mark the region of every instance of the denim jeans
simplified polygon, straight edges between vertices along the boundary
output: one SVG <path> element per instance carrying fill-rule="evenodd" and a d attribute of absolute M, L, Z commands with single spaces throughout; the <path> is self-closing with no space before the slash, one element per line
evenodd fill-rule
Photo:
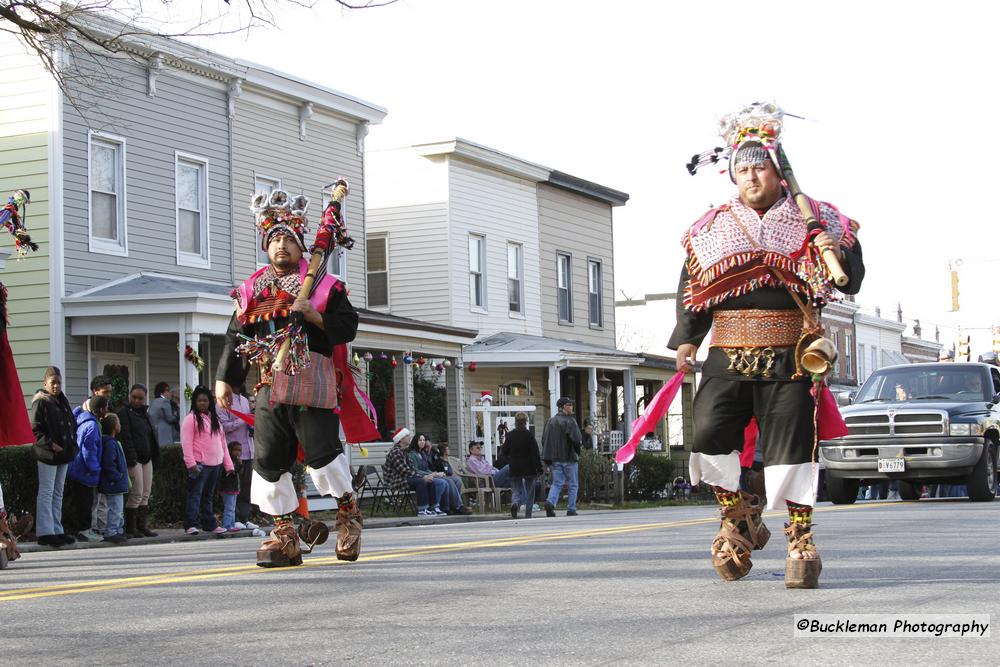
<path fill-rule="evenodd" d="M 512 500 L 513 504 L 523 506 L 526 518 L 531 518 L 535 495 L 535 476 L 511 477 L 510 482 L 512 490 Z"/>
<path fill-rule="evenodd" d="M 185 516 L 185 528 L 198 527 L 207 531 L 212 531 L 218 526 L 213 507 L 214 494 L 223 465 L 203 466 L 197 477 L 188 479 L 188 489 Z"/>
<path fill-rule="evenodd" d="M 236 510 L 238 494 L 228 493 L 222 493 L 223 507 L 223 512 L 222 527 L 227 529 L 233 528 L 236 520 Z"/>
<path fill-rule="evenodd" d="M 427 509 L 429 505 L 431 508 L 440 506 L 442 495 L 446 495 L 447 491 L 445 487 L 449 484 L 442 479 L 438 478 L 434 478 L 434 482 L 426 482 L 422 475 L 415 475 L 408 480 L 410 487 L 414 489 L 416 493 L 418 510 Z"/>
<path fill-rule="evenodd" d="M 508 488 L 510 484 L 509 464 L 504 466 L 504 467 L 496 471 L 493 476 L 496 487 Z"/>
<path fill-rule="evenodd" d="M 105 536 L 108 537 L 124 534 L 124 522 L 123 511 L 125 500 L 125 494 L 106 495 L 107 503 L 107 512 Z"/>
<path fill-rule="evenodd" d="M 448 495 L 451 509 L 456 510 L 463 506 L 463 502 L 461 493 L 462 485 L 461 479 L 456 476 L 450 476 L 443 478 L 448 484 Z"/>
<path fill-rule="evenodd" d="M 98 493 L 93 508 L 93 518 L 91 528 L 93 532 L 100 534 L 104 534 L 106 530 L 107 524 L 108 504 L 106 495 Z"/>
<path fill-rule="evenodd" d="M 547 501 L 553 505 L 557 504 L 564 483 L 568 483 L 569 488 L 568 495 L 568 511 L 576 511 L 576 505 L 578 489 L 578 462 L 564 462 L 554 461 L 551 466 L 553 479 L 548 496 Z"/>
<path fill-rule="evenodd" d="M 65 533 L 61 522 L 64 490 L 68 464 L 52 465 L 37 461 L 38 477 L 38 491 L 36 499 L 36 534 L 40 537 L 50 535 L 60 535 Z"/>

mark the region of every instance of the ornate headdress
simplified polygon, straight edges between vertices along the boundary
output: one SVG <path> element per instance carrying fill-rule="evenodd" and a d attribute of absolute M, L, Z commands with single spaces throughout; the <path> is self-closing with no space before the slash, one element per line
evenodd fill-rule
<path fill-rule="evenodd" d="M 266 251 L 269 243 L 277 234 L 286 234 L 295 239 L 302 251 L 306 251 L 304 236 L 309 232 L 309 225 L 306 215 L 309 205 L 308 197 L 301 195 L 291 198 L 284 190 L 275 190 L 269 194 L 259 193 L 253 195 L 250 209 L 255 218 L 255 224 L 261 235 L 261 248 Z"/>
<path fill-rule="evenodd" d="M 28 190 L 16 190 L 8 199 L 7 204 L 0 208 L 0 223 L 14 238 L 15 245 L 19 258 L 27 255 L 28 250 L 37 251 L 39 246 L 32 241 L 27 231 L 24 221 L 26 217 L 26 207 L 31 198 Z"/>
<path fill-rule="evenodd" d="M 698 168 L 729 159 L 728 172 L 734 181 L 734 168 L 741 163 L 757 164 L 771 158 L 777 170 L 776 152 L 783 126 L 784 111 L 774 103 L 758 102 L 750 105 L 737 112 L 722 117 L 719 121 L 719 133 L 726 143 L 725 147 L 717 147 L 693 156 L 690 162 L 686 165 L 689 172 L 694 175 Z"/>

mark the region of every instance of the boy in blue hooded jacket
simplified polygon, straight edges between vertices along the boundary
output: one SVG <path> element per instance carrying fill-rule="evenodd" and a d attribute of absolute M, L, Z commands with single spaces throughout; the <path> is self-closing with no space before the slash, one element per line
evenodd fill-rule
<path fill-rule="evenodd" d="M 108 413 L 101 420 L 102 439 L 100 479 L 98 485 L 99 492 L 106 496 L 108 505 L 107 526 L 104 541 L 119 545 L 127 540 L 124 534 L 124 521 L 123 517 L 124 499 L 130 488 L 130 482 L 124 450 L 116 438 L 121 429 L 119 419 L 115 413 Z"/>
<path fill-rule="evenodd" d="M 68 518 L 67 526 L 79 541 L 99 541 L 102 537 L 92 530 L 92 510 L 95 499 L 95 489 L 98 485 L 101 470 L 102 438 L 100 420 L 108 412 L 110 404 L 108 397 L 101 395 L 94 395 L 81 407 L 77 407 L 73 411 L 77 426 L 77 438 L 78 450 L 75 457 L 69 464 L 67 471 L 67 484 L 66 493 L 73 498 L 73 516 Z"/>

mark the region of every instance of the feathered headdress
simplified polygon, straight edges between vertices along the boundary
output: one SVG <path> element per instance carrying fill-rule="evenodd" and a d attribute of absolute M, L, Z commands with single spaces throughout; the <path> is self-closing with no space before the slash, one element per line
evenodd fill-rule
<path fill-rule="evenodd" d="M 16 190 L 9 198 L 7 203 L 0 211 L 0 224 L 13 236 L 16 249 L 19 258 L 27 255 L 28 250 L 37 251 L 39 246 L 32 241 L 25 226 L 26 212 L 26 207 L 30 200 L 30 194 L 28 190 Z"/>
<path fill-rule="evenodd" d="M 739 159 L 744 158 L 756 162 L 769 156 L 773 158 L 783 127 L 784 111 L 774 103 L 766 102 L 756 102 L 736 112 L 723 116 L 719 121 L 719 133 L 726 145 L 722 147 L 717 147 L 693 156 L 691 160 L 686 166 L 690 174 L 694 175 L 699 168 L 725 160 L 729 161 L 728 170 L 732 179 L 735 165 Z M 746 144 L 752 144 L 742 151 Z"/>

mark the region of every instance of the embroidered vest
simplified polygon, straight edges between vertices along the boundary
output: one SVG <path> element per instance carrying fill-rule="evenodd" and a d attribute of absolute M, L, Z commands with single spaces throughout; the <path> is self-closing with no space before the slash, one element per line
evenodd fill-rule
<path fill-rule="evenodd" d="M 258 321 L 287 317 L 294 298 L 290 293 L 279 290 L 277 294 L 260 295 L 253 297 L 254 286 L 257 279 L 268 267 L 265 266 L 254 273 L 230 293 L 237 307 L 237 317 L 243 326 Z M 314 287 L 313 292 L 309 300 L 315 309 L 321 313 L 325 311 L 332 290 L 338 287 L 339 280 L 328 273 Z M 304 280 L 308 270 L 308 262 L 304 259 L 299 259 L 299 277 Z"/>

